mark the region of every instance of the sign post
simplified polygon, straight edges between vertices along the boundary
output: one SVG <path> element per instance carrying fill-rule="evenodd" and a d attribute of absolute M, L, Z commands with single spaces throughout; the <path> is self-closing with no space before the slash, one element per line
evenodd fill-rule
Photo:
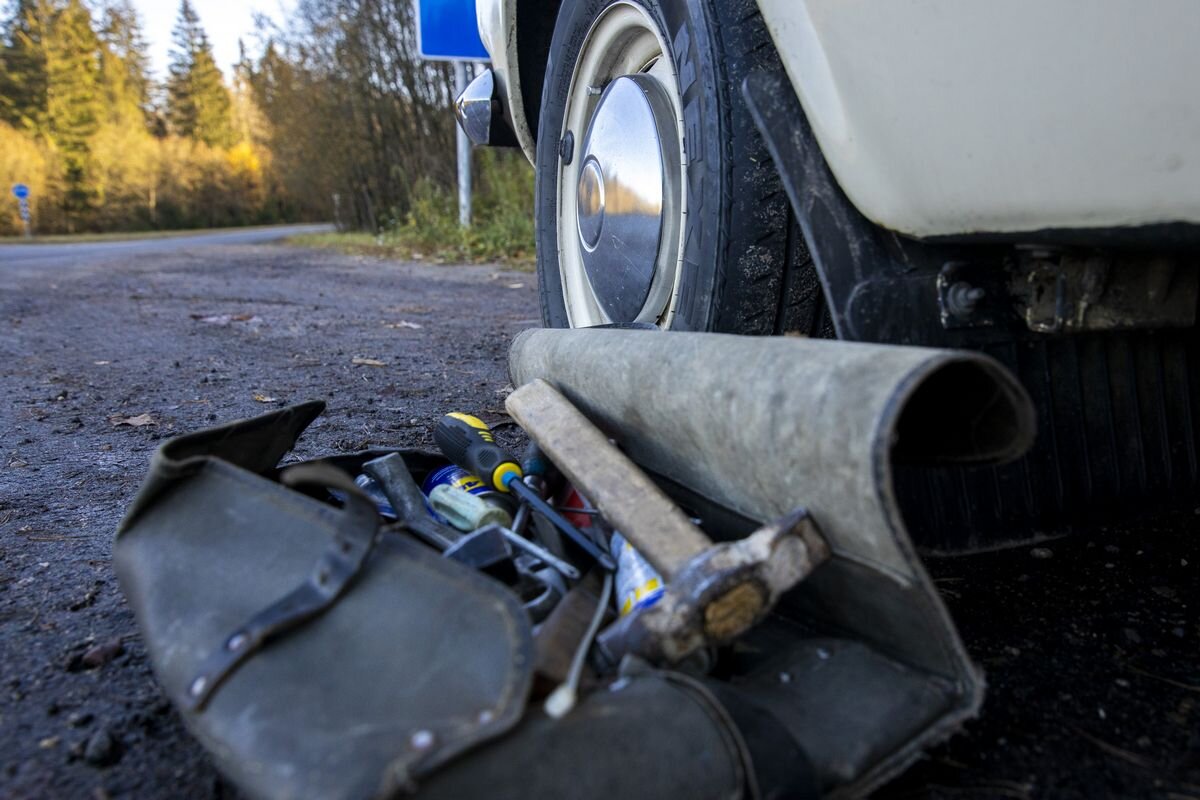
<path fill-rule="evenodd" d="M 475 0 L 416 0 L 418 47 L 420 55 L 427 60 L 453 61 L 456 97 L 462 94 L 467 86 L 467 62 L 487 62 L 489 56 L 480 38 L 476 22 Z M 462 128 L 457 126 L 457 147 L 459 222 L 462 227 L 469 227 L 471 220 L 471 144 Z"/>
<path fill-rule="evenodd" d="M 471 144 L 461 126 L 456 124 L 456 135 L 458 178 L 459 223 L 461 227 L 469 227 L 471 223 L 471 194 L 472 186 L 471 163 Z M 465 62 L 455 61 L 453 65 L 455 80 L 455 96 L 461 96 L 468 84 Z"/>
<path fill-rule="evenodd" d="M 30 195 L 30 191 L 28 186 L 19 182 L 12 187 L 12 192 L 18 201 L 19 205 L 19 211 L 24 227 L 24 237 L 28 239 L 32 237 L 31 226 L 31 214 L 28 199 Z"/>

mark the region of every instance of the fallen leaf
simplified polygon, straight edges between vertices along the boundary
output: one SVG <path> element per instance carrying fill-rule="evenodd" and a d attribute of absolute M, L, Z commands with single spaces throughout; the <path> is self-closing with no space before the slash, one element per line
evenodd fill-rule
<path fill-rule="evenodd" d="M 354 365 L 359 365 L 377 367 L 382 367 L 386 366 L 385 362 L 376 359 L 355 357 L 351 360 Z"/>
<path fill-rule="evenodd" d="M 124 426 L 139 427 L 157 425 L 157 423 L 148 412 L 136 416 L 124 417 L 118 414 L 109 416 L 109 421 L 115 427 Z"/>
<path fill-rule="evenodd" d="M 191 319 L 208 324 L 223 325 L 228 325 L 234 322 L 255 322 L 260 321 L 256 315 L 250 314 L 239 314 L 233 315 L 229 314 L 213 315 L 190 314 Z"/>
<path fill-rule="evenodd" d="M 277 398 L 271 397 L 260 393 L 256 393 L 252 396 L 254 400 L 261 403 L 273 403 L 278 402 Z"/>
<path fill-rule="evenodd" d="M 391 329 L 408 329 L 417 330 L 422 329 L 423 326 L 419 324 L 407 321 L 401 321 L 393 323 L 384 323 L 384 326 Z"/>

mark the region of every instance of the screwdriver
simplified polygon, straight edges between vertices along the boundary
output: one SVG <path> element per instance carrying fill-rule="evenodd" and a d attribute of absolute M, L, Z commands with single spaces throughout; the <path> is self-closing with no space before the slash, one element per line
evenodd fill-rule
<path fill-rule="evenodd" d="M 499 491 L 515 494 L 544 516 L 590 555 L 606 570 L 613 571 L 617 568 L 612 557 L 549 505 L 539 494 L 523 482 L 523 472 L 517 461 L 495 442 L 492 432 L 483 421 L 471 415 L 456 412 L 447 415 L 441 419 L 434 433 L 435 441 L 446 457 L 461 468 L 478 476 Z"/>

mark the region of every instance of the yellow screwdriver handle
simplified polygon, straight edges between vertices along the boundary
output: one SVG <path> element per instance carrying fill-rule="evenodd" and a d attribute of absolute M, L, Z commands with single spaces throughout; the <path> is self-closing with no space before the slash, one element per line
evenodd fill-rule
<path fill-rule="evenodd" d="M 434 440 L 445 456 L 458 466 L 478 476 L 500 491 L 509 492 L 508 482 L 514 479 L 519 480 L 524 476 L 516 460 L 497 444 L 490 429 L 482 420 L 467 414 L 455 412 L 447 415 L 440 420 L 434 432 Z"/>

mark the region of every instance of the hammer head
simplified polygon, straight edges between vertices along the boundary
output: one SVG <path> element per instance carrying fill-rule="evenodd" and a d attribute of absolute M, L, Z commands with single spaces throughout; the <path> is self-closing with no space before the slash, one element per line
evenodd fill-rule
<path fill-rule="evenodd" d="M 659 602 L 622 618 L 601 634 L 598 641 L 603 654 L 614 663 L 629 653 L 659 664 L 676 664 L 703 647 L 727 644 L 749 630 L 769 613 L 781 595 L 799 582 L 829 556 L 829 548 L 806 510 L 799 509 L 738 541 L 716 544 L 690 560 L 667 586 Z"/>

